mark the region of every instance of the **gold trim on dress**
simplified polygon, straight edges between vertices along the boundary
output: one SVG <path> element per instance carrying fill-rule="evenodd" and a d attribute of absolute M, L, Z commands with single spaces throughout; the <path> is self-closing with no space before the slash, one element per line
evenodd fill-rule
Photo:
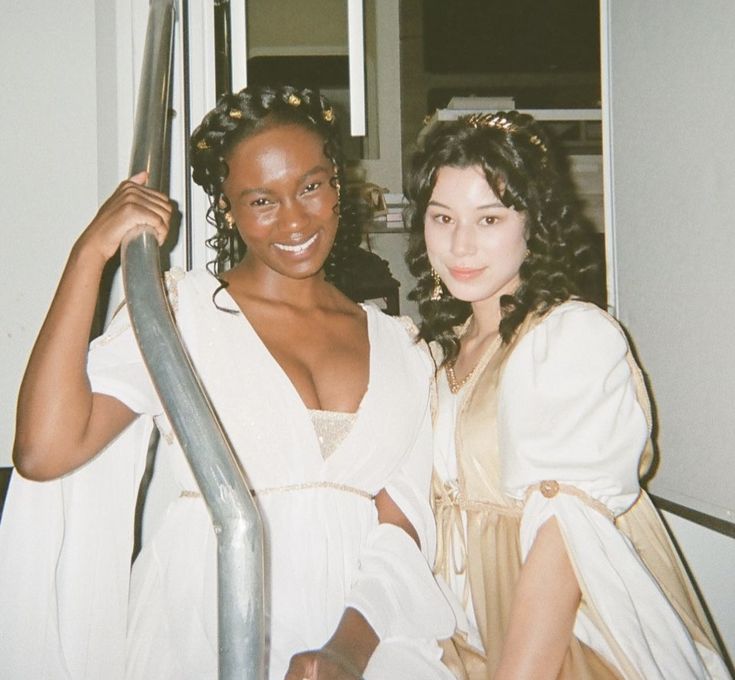
<path fill-rule="evenodd" d="M 357 495 L 373 501 L 375 496 L 364 490 L 351 486 L 333 482 L 323 481 L 321 482 L 313 482 L 260 489 L 250 489 L 251 494 L 255 496 L 263 496 L 272 494 L 323 488 L 336 490 Z M 201 497 L 201 492 L 190 490 L 182 490 L 180 494 L 181 498 L 197 498 Z"/>
<path fill-rule="evenodd" d="M 546 498 L 552 498 L 561 493 L 574 496 L 578 498 L 584 503 L 609 519 L 615 523 L 615 516 L 609 508 L 603 503 L 592 497 L 578 487 L 568 484 L 560 483 L 555 480 L 544 480 L 528 487 L 525 494 L 524 502 L 527 502 L 530 496 L 534 491 L 538 491 Z"/>

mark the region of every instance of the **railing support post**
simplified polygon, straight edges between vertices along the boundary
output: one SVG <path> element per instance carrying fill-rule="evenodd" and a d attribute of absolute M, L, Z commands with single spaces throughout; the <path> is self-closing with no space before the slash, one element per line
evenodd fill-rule
<path fill-rule="evenodd" d="M 123 279 L 131 322 L 145 361 L 164 408 L 189 463 L 212 518 L 218 546 L 218 596 L 219 680 L 264 680 L 264 607 L 262 522 L 235 455 L 203 390 L 179 337 L 161 282 L 158 245 L 151 230 L 144 228 L 127 238 L 122 245 Z M 175 12 L 173 0 L 151 0 L 143 65 L 136 114 L 131 173 L 148 170 L 148 185 L 161 191 L 168 174 L 168 123 Z"/>

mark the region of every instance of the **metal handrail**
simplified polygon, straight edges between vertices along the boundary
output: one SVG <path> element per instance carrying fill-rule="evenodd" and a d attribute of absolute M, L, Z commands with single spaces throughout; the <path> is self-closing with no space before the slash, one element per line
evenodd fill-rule
<path fill-rule="evenodd" d="M 184 350 L 169 308 L 161 279 L 158 244 L 150 228 L 144 228 L 126 239 L 122 246 L 123 279 L 131 322 L 148 369 L 164 408 L 189 463 L 212 518 L 218 546 L 218 592 L 219 680 L 261 680 L 264 676 L 264 626 L 263 535 L 261 519 L 236 458 Z M 137 107 L 130 174 L 146 169 L 149 174 L 148 185 L 163 191 L 163 180 L 168 171 L 167 149 L 169 100 L 175 14 L 173 0 L 151 0 L 142 73 Z"/>

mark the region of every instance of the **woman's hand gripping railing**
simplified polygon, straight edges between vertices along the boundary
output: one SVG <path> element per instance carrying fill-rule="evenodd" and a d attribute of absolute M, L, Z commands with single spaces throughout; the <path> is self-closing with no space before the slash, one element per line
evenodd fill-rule
<path fill-rule="evenodd" d="M 264 676 L 264 606 L 262 522 L 235 456 L 184 350 L 168 306 L 161 279 L 158 244 L 154 235 L 142 225 L 141 231 L 125 239 L 122 248 L 123 279 L 131 321 L 145 361 L 164 408 L 189 463 L 211 514 L 218 544 L 218 592 L 219 680 L 262 680 Z M 163 178 L 167 176 L 168 151 L 167 144 L 170 80 L 173 45 L 174 4 L 171 0 L 151 0 L 143 66 L 136 116 L 131 173 L 148 170 L 149 186 L 162 190 Z"/>

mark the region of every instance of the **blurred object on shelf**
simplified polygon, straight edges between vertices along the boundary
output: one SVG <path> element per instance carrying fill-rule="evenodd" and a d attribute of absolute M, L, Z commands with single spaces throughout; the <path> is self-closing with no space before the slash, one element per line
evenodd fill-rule
<path fill-rule="evenodd" d="M 382 217 L 388 214 L 384 193 L 387 189 L 382 188 L 377 185 L 370 183 L 364 184 L 362 189 L 364 201 L 370 206 L 372 217 L 375 218 Z"/>
<path fill-rule="evenodd" d="M 385 217 L 388 211 L 384 197 L 384 192 L 387 190 L 375 184 L 362 181 L 348 181 L 345 191 L 351 202 L 357 209 L 360 220 L 364 223 L 376 218 Z"/>

